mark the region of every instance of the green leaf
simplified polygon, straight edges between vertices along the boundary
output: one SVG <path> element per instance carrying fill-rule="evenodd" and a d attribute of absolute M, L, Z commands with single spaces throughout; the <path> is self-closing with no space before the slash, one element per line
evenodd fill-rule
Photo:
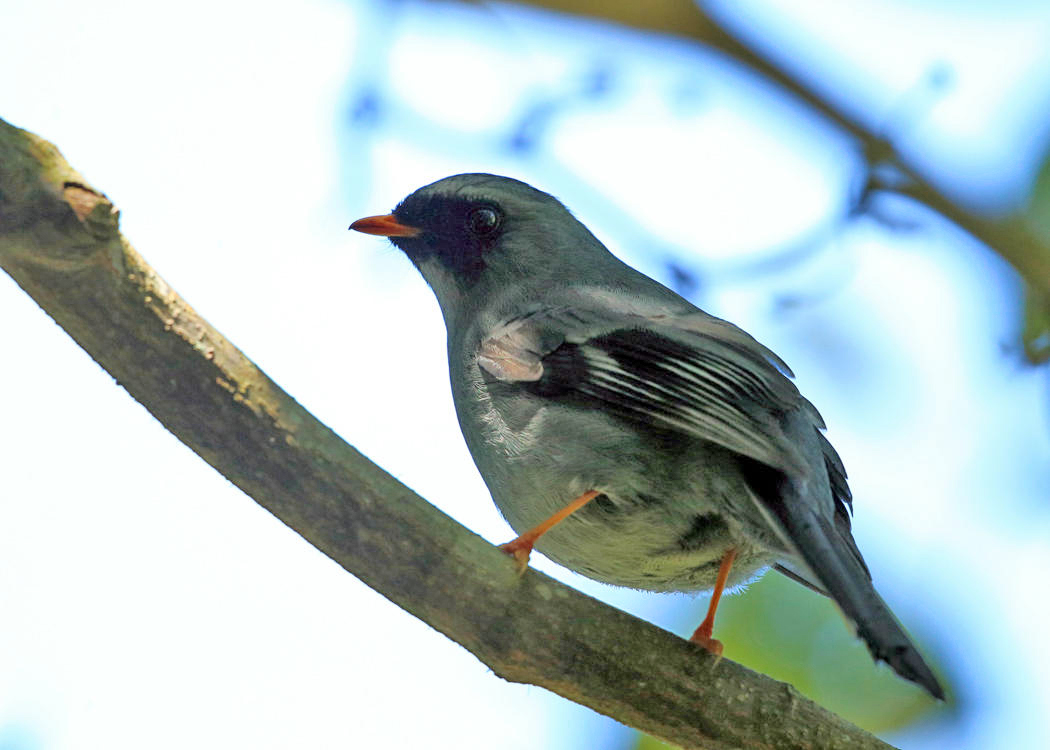
<path fill-rule="evenodd" d="M 1050 299 L 1042 292 L 1026 284 L 1025 289 L 1022 335 L 1022 342 L 1026 358 L 1033 364 L 1041 364 L 1050 360 Z M 1038 237 L 1050 244 L 1050 157 L 1043 162 L 1033 187 L 1025 213 L 1025 221 Z"/>
<path fill-rule="evenodd" d="M 1026 284 L 1025 291 L 1022 336 L 1022 341 L 1026 358 L 1033 364 L 1041 364 L 1050 360 L 1050 298 Z"/>
<path fill-rule="evenodd" d="M 740 595 L 729 598 L 720 607 L 716 634 L 725 644 L 725 655 L 769 676 L 791 683 L 801 692 L 837 714 L 874 733 L 886 732 L 907 726 L 937 708 L 939 704 L 917 687 L 902 679 L 884 665 L 876 665 L 864 645 L 831 601 L 781 576 L 769 574 Z M 930 649 L 922 649 L 927 660 L 931 655 Z"/>
<path fill-rule="evenodd" d="M 884 665 L 874 663 L 865 647 L 831 601 L 779 575 L 770 573 L 739 594 L 725 597 L 719 608 L 714 635 L 724 644 L 724 656 L 774 678 L 791 684 L 804 694 L 833 712 L 875 734 L 902 729 L 943 708 L 919 688 L 904 680 Z M 664 750 L 672 747 L 639 733 L 634 750 Z M 682 624 L 681 633 L 689 632 L 705 617 L 707 598 L 697 600 L 694 622 Z M 934 653 L 920 644 L 924 657 L 929 661 Z M 946 673 L 932 664 L 941 677 Z"/>

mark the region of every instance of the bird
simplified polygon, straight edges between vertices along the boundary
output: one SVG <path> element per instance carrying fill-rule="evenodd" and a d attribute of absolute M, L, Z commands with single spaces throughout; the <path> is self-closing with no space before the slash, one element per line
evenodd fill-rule
<path fill-rule="evenodd" d="M 445 322 L 451 393 L 464 440 L 495 504 L 519 537 L 501 546 L 524 571 L 533 548 L 570 570 L 607 584 L 659 592 L 713 592 L 707 615 L 690 640 L 720 657 L 723 646 L 713 635 L 715 613 L 725 587 L 742 586 L 771 568 L 832 599 L 875 658 L 942 701 L 945 691 L 877 590 L 851 531 L 852 498 L 842 460 L 826 437 L 824 419 L 794 384 L 792 371 L 778 356 L 736 325 L 708 314 L 672 290 L 619 260 L 558 199 L 522 181 L 488 173 L 452 175 L 415 190 L 389 213 L 355 220 L 349 229 L 387 238 L 408 257 L 434 292 Z"/>

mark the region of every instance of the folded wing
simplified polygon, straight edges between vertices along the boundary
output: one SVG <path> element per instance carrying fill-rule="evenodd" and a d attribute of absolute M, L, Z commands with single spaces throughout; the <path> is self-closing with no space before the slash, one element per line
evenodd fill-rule
<path fill-rule="evenodd" d="M 610 312 L 606 306 L 569 305 L 539 310 L 503 324 L 481 343 L 478 364 L 493 377 L 518 384 L 532 393 L 552 397 L 569 394 L 624 418 L 720 445 L 738 454 L 757 511 L 791 554 L 780 570 L 832 598 L 855 625 L 875 658 L 885 660 L 901 675 L 925 687 L 933 696 L 944 697 L 940 686 L 884 602 L 873 589 L 869 572 L 850 532 L 851 497 L 841 459 L 822 433 L 823 419 L 790 381 L 790 371 L 774 354 L 737 327 L 699 311 L 680 315 Z"/>

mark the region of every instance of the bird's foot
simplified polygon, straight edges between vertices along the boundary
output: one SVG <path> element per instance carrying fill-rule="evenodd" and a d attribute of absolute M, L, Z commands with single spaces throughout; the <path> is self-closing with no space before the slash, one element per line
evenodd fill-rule
<path fill-rule="evenodd" d="M 706 617 L 690 638 L 690 641 L 699 645 L 717 658 L 711 668 L 715 668 L 721 660 L 723 651 L 723 644 L 718 640 L 712 637 L 716 611 L 729 576 L 730 570 L 736 555 L 736 548 L 730 548 L 724 554 L 722 559 Z"/>
<path fill-rule="evenodd" d="M 702 626 L 694 632 L 689 641 L 702 647 L 710 653 L 717 657 L 716 665 L 721 660 L 723 653 L 723 646 L 722 642 L 712 637 L 710 631 L 704 632 L 705 628 Z"/>
<path fill-rule="evenodd" d="M 523 575 L 528 566 L 530 555 L 535 543 L 542 535 L 601 493 L 596 490 L 591 490 L 584 493 L 537 526 L 529 530 L 510 542 L 500 545 L 500 549 L 514 558 L 517 563 L 519 576 Z"/>
<path fill-rule="evenodd" d="M 517 566 L 517 573 L 519 576 L 523 575 L 527 568 L 534 542 L 528 535 L 523 535 L 509 542 L 499 545 L 499 549 L 515 559 Z"/>

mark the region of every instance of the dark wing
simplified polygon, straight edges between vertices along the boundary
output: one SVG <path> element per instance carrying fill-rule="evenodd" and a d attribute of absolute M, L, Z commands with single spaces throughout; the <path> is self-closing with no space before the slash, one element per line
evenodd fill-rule
<path fill-rule="evenodd" d="M 576 310 L 547 310 L 518 319 L 500 328 L 483 342 L 478 359 L 482 368 L 501 380 L 536 383 L 533 389 L 547 394 L 573 392 L 599 400 L 604 407 L 635 420 L 714 443 L 762 463 L 790 473 L 806 472 L 804 460 L 782 429 L 782 415 L 806 403 L 781 368 L 787 369 L 774 355 L 736 327 L 702 313 L 680 316 L 643 317 L 626 315 L 599 322 Z"/>
<path fill-rule="evenodd" d="M 920 684 L 937 697 L 944 696 L 936 680 L 872 584 L 870 575 L 850 531 L 851 496 L 841 460 L 821 432 L 825 425 L 813 406 L 801 396 L 788 377 L 789 371 L 771 352 L 735 326 L 702 313 L 673 316 L 612 315 L 566 307 L 536 312 L 505 324 L 482 343 L 477 360 L 482 368 L 501 380 L 522 382 L 539 395 L 580 394 L 631 420 L 675 431 L 728 448 L 740 456 L 741 470 L 752 489 L 755 512 L 783 540 L 795 559 L 782 568 L 784 573 L 829 595 L 853 622 L 875 658 L 885 660 L 901 675 Z"/>

